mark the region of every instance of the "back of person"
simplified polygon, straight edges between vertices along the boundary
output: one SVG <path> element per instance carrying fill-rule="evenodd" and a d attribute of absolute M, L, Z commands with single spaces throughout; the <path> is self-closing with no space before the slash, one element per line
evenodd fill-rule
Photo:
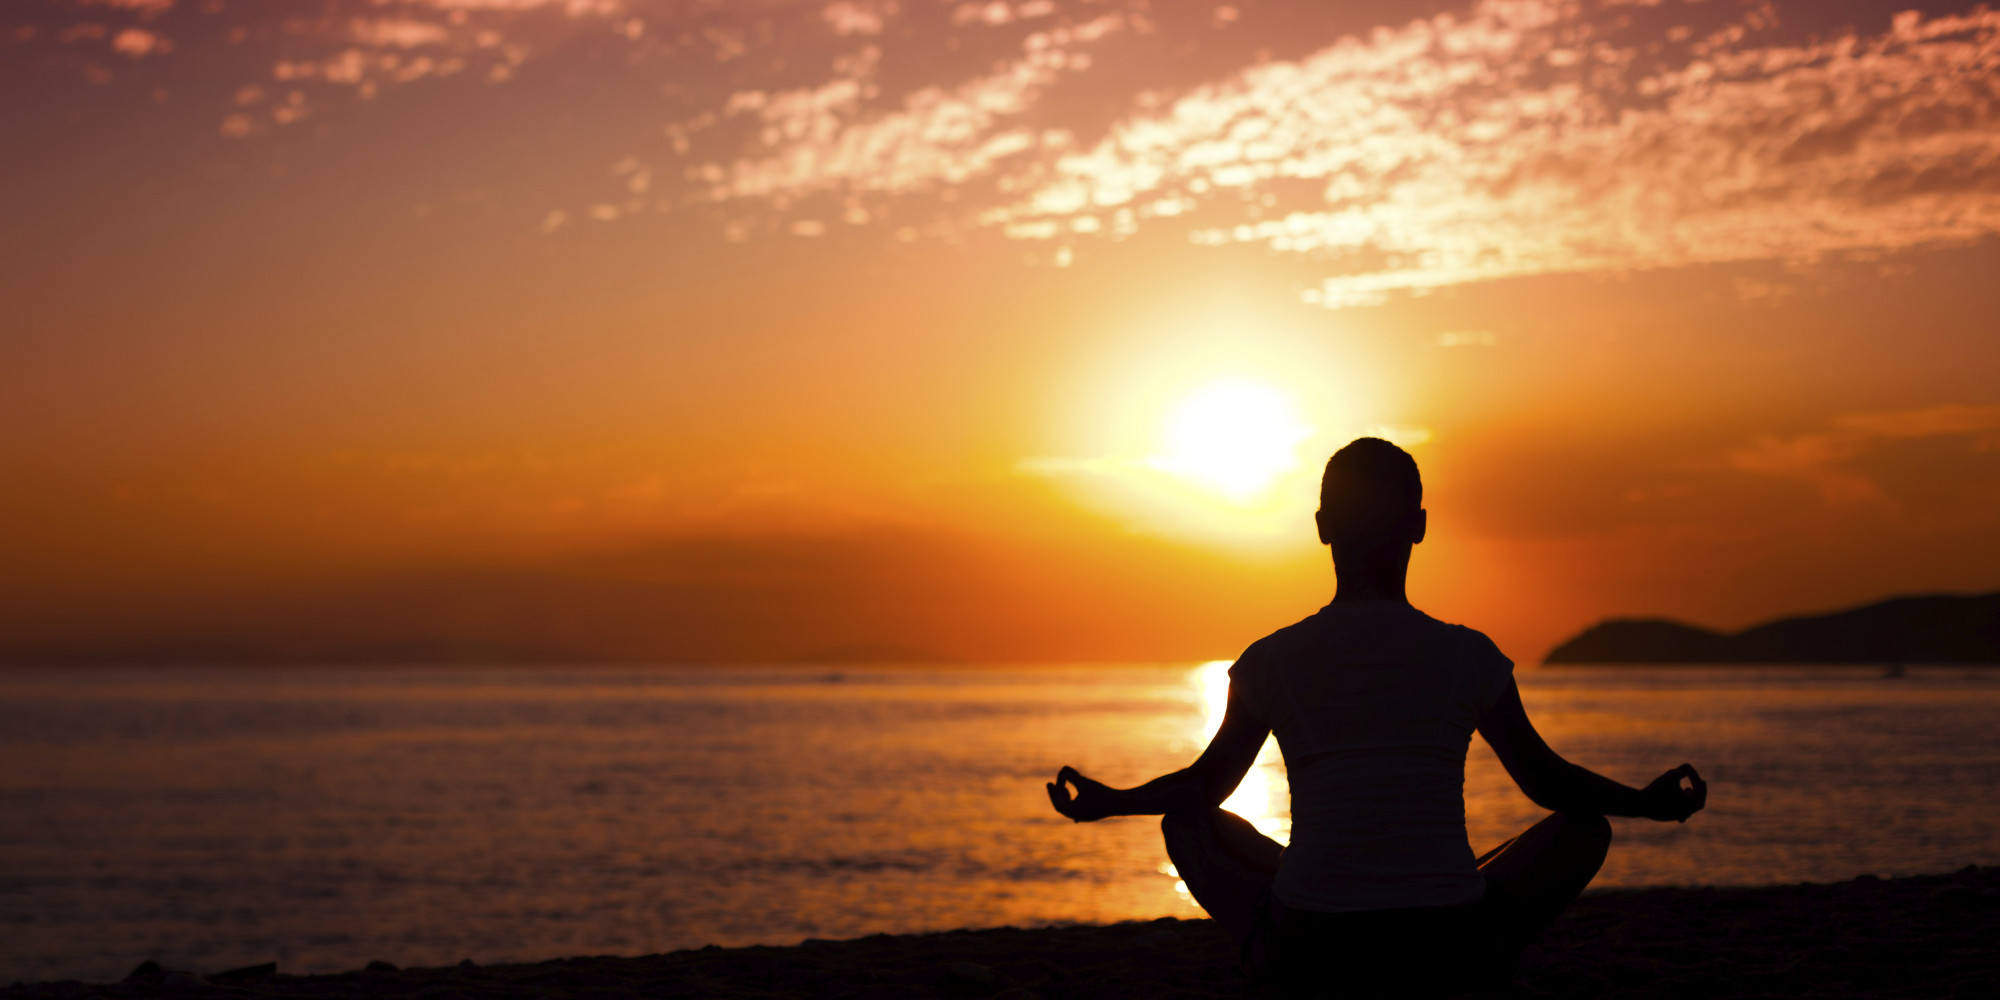
<path fill-rule="evenodd" d="M 1333 601 L 1316 615 L 1255 642 L 1232 668 L 1229 702 L 1213 739 L 1192 764 L 1133 788 L 1113 788 L 1064 765 L 1045 787 L 1054 810 L 1078 823 L 1128 815 L 1159 815 L 1167 854 L 1194 899 L 1239 943 L 1245 972 L 1282 992 L 1316 996 L 1446 996 L 1505 983 L 1525 945 L 1580 894 L 1600 869 L 1613 838 L 1607 815 L 1683 822 L 1705 804 L 1706 785 L 1690 763 L 1672 769 L 1638 789 L 1566 761 L 1546 744 L 1526 715 L 1508 661 L 1482 633 L 1432 619 L 1408 605 L 1407 578 L 1411 552 L 1428 534 L 1421 477 L 1412 457 L 1388 441 L 1362 437 L 1329 458 L 1314 519 L 1320 541 L 1330 547 L 1337 584 Z M 1464 824 L 1464 761 L 1475 728 L 1528 798 L 1551 813 L 1475 861 Z M 1289 767 L 1293 821 L 1291 844 L 1281 845 L 1221 806 L 1253 765 L 1268 733 L 1275 733 Z"/>
<path fill-rule="evenodd" d="M 1333 602 L 1313 616 L 1253 644 L 1231 670 L 1235 694 L 1256 719 L 1276 733 L 1290 775 L 1293 829 L 1271 892 L 1288 909 L 1323 913 L 1451 906 L 1475 902 L 1486 891 L 1465 832 L 1463 797 L 1464 763 L 1470 735 L 1509 682 L 1512 664 L 1485 636 L 1471 629 L 1439 622 L 1400 601 Z"/>

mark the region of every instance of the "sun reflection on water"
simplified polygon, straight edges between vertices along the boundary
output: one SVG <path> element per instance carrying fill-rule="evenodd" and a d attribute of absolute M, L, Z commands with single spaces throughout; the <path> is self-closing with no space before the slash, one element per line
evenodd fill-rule
<path fill-rule="evenodd" d="M 1223 803 L 1223 808 L 1248 820 L 1256 829 L 1281 843 L 1288 843 L 1291 824 L 1288 783 L 1281 755 L 1274 739 L 1267 737 L 1255 762 L 1236 789 Z M 1202 726 L 1197 745 L 1205 748 L 1220 728 L 1228 701 L 1230 660 L 1216 660 L 1197 665 L 1189 674 L 1190 697 L 1202 710 Z M 1192 906 L 1193 899 L 1171 862 L 1159 865 L 1159 873 L 1176 879 L 1173 890 Z"/>

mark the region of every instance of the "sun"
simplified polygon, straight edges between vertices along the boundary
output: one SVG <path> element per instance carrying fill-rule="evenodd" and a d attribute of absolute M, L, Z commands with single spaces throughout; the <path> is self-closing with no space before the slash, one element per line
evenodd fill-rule
<path fill-rule="evenodd" d="M 1299 467 L 1298 448 L 1314 431 L 1300 421 L 1296 404 L 1288 394 L 1267 383 L 1245 380 L 1214 381 L 1193 391 L 1169 408 L 1160 434 L 1161 452 L 1150 458 L 1147 464 L 1235 502 L 1249 502 L 1262 496 L 1279 478 Z"/>

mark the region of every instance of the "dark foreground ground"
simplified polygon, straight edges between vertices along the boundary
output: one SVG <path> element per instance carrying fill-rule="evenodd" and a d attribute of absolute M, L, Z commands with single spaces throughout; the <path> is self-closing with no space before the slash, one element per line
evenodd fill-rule
<path fill-rule="evenodd" d="M 632 958 L 571 958 L 524 965 L 400 970 L 384 965 L 338 975 L 290 976 L 264 967 L 206 974 L 145 966 L 119 984 L 39 983 L 0 988 L 0 998 L 266 997 L 337 998 L 560 998 L 564 1000 L 621 1000 L 625 998 L 919 998 L 953 996 L 1072 998 L 1206 998 L 1259 996 L 1236 969 L 1232 946 L 1210 922 L 1166 919 L 1148 923 L 1024 930 L 1009 928 L 809 943 L 796 947 L 715 948 Z M 1579 901 L 1526 957 L 1509 998 L 2000 997 L 2000 866 L 1946 875 L 1767 888 L 1619 891 L 1590 895 Z"/>

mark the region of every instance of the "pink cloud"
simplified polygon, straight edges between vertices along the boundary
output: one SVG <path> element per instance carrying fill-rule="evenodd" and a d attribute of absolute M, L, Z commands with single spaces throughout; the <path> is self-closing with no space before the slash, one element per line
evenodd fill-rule
<path fill-rule="evenodd" d="M 754 113 L 766 123 L 759 140 L 766 151 L 698 175 L 716 178 L 710 195 L 716 200 L 763 198 L 788 202 L 807 195 L 833 191 L 898 195 L 955 185 L 993 172 L 1003 161 L 1063 145 L 1066 136 L 1048 136 L 1022 126 L 1018 120 L 1060 76 L 1087 68 L 1089 58 L 1079 49 L 1125 26 L 1122 15 L 1109 15 L 1081 25 L 1034 33 L 1024 41 L 1021 56 L 954 88 L 926 87 L 906 95 L 897 110 L 870 114 L 864 106 L 876 63 L 872 57 L 847 61 L 846 73 L 819 87 L 772 94 L 739 92 L 730 99 L 724 115 Z"/>
<path fill-rule="evenodd" d="M 367 46 L 408 48 L 446 44 L 452 36 L 444 25 L 407 18 L 384 18 L 375 20 L 357 19 L 350 23 L 350 29 L 356 41 Z"/>
<path fill-rule="evenodd" d="M 165 52 L 171 49 L 171 42 L 148 30 L 137 28 L 127 28 L 120 31 L 111 41 L 111 47 L 114 52 L 133 58 L 140 58 L 156 52 Z"/>
<path fill-rule="evenodd" d="M 882 33 L 885 21 L 898 10 L 898 5 L 890 0 L 879 2 L 865 2 L 861 0 L 837 0 L 821 9 L 821 18 L 836 35 L 878 35 Z"/>
<path fill-rule="evenodd" d="M 893 111 L 869 110 L 867 73 L 839 77 L 816 89 L 757 95 L 755 108 L 732 101 L 727 111 L 760 114 L 767 124 L 751 154 L 690 172 L 714 200 L 760 199 L 779 212 L 811 194 L 900 195 L 970 184 L 1001 193 L 970 206 L 971 222 L 1015 239 L 1120 238 L 1165 227 L 1208 245 L 1250 243 L 1333 258 L 1335 273 L 1306 293 L 1309 301 L 1336 307 L 1381 302 L 1390 295 L 1510 277 L 1883 252 L 1965 243 L 2000 231 L 2000 117 L 1991 112 L 1990 80 L 2000 76 L 2000 13 L 1982 10 L 1953 18 L 1902 14 L 1886 33 L 1774 45 L 1775 8 L 1678 4 L 1700 29 L 1634 28 L 1614 9 L 1630 4 L 1485 0 L 1467 10 L 1344 39 L 1296 60 L 1267 62 L 1168 96 L 1144 95 L 1096 143 L 1082 149 L 1024 126 L 1061 76 L 1088 70 L 1088 28 L 1033 34 L 1021 57 L 959 87 L 918 89 Z M 953 19 L 995 24 L 1025 16 L 1021 5 L 968 3 Z"/>
<path fill-rule="evenodd" d="M 1558 41 L 1583 27 L 1575 4 L 1485 3 L 1463 19 L 1441 17 L 1328 47 L 1301 60 L 1260 66 L 1189 93 L 1160 112 L 1129 117 L 1096 146 L 1056 161 L 1051 179 L 985 217 L 1016 235 L 1035 235 L 1028 225 L 1114 208 L 1139 221 L 1176 214 L 1219 191 L 1259 191 L 1284 182 L 1321 184 L 1319 202 L 1191 234 L 1203 243 L 1260 243 L 1284 252 L 1377 253 L 1396 262 L 1328 278 L 1308 298 L 1332 306 L 1373 303 L 1394 292 L 1540 273 L 1670 267 L 1746 259 L 1803 258 L 1849 250 L 1890 251 L 1969 241 L 2000 230 L 2000 127 L 1988 110 L 1990 81 L 2000 70 L 2000 12 L 1930 19 L 1904 14 L 1888 34 L 1792 47 L 1744 47 L 1754 24 L 1737 23 L 1694 46 L 1707 52 L 1665 72 L 1636 75 L 1631 47 L 1565 47 Z"/>

